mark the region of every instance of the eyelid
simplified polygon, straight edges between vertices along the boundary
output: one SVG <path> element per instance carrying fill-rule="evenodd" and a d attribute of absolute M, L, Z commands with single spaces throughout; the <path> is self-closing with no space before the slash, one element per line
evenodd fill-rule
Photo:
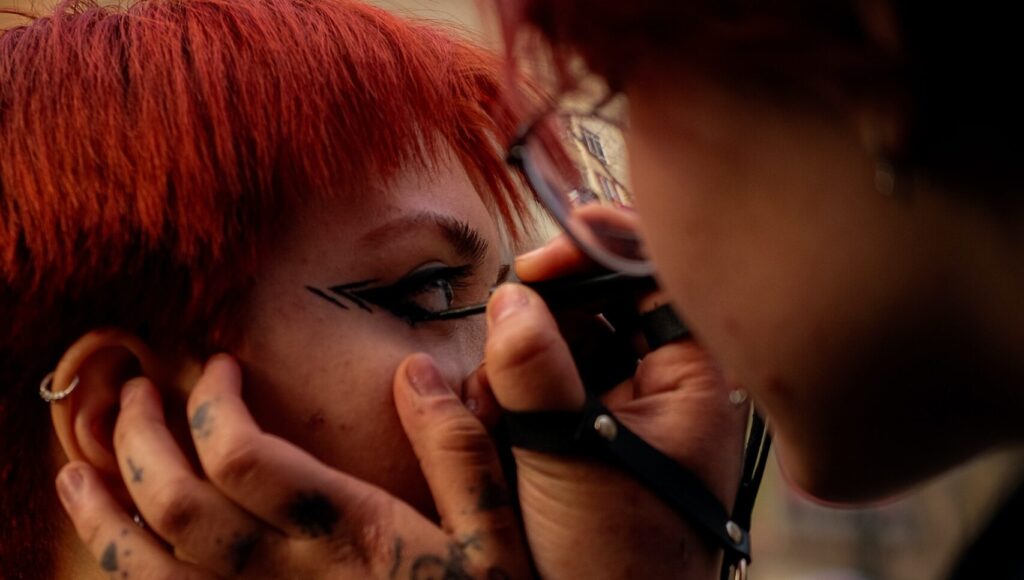
<path fill-rule="evenodd" d="M 464 287 L 466 279 L 474 274 L 476 267 L 472 264 L 457 266 L 448 266 L 438 262 L 422 266 L 392 284 L 370 288 L 363 288 L 349 291 L 360 299 L 373 304 L 405 320 L 411 324 L 427 312 L 408 299 L 420 290 L 429 282 L 438 279 L 444 279 L 455 288 Z"/>

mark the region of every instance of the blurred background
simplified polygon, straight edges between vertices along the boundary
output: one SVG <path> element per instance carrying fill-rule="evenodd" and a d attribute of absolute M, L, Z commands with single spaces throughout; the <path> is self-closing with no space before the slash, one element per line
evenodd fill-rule
<path fill-rule="evenodd" d="M 858 509 L 835 509 L 817 505 L 791 490 L 781 478 L 773 459 L 770 463 L 755 512 L 753 533 L 754 563 L 749 576 L 754 580 L 928 580 L 943 578 L 965 543 L 983 526 L 1008 489 L 1023 475 L 1024 455 L 1019 449 L 993 453 L 884 505 Z M 492 20 L 480 13 L 478 0 L 370 0 L 375 4 L 413 18 L 431 20 L 455 28 L 458 33 L 496 49 L 499 43 Z M 37 12 L 45 11 L 49 2 L 18 0 L 0 0 L 0 8 Z M 0 27 L 15 26 L 24 19 L 0 13 Z"/>

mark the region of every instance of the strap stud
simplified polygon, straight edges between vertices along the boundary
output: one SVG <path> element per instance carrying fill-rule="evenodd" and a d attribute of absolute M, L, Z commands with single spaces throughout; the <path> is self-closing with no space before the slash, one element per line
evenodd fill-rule
<path fill-rule="evenodd" d="M 740 526 L 734 522 L 730 520 L 725 525 L 726 532 L 730 539 L 736 544 L 740 544 L 743 539 L 744 533 Z"/>
<path fill-rule="evenodd" d="M 603 438 L 608 441 L 613 441 L 617 436 L 617 426 L 614 420 L 608 414 L 601 414 L 596 417 L 594 423 L 594 430 Z"/>

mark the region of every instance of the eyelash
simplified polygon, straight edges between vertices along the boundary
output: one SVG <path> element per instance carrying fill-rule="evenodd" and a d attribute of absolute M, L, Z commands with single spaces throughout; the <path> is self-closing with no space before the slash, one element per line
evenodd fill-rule
<path fill-rule="evenodd" d="M 417 271 L 390 285 L 372 288 L 353 290 L 348 291 L 364 301 L 375 305 L 403 320 L 411 326 L 431 312 L 417 304 L 414 299 L 419 295 L 429 290 L 438 282 L 446 282 L 450 287 L 454 295 L 468 286 L 467 281 L 475 272 L 474 265 L 467 264 L 460 266 L 441 266 Z"/>

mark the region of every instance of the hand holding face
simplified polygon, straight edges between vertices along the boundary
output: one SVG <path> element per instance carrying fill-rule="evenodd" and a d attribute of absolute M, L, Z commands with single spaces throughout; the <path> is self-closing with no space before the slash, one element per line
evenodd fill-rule
<path fill-rule="evenodd" d="M 259 430 L 241 399 L 239 369 L 229 357 L 214 357 L 188 400 L 192 435 L 206 479 L 199 478 L 166 427 L 158 393 L 144 378 L 126 384 L 115 432 L 115 449 L 127 489 L 149 529 L 137 528 L 88 464 L 73 463 L 63 469 L 57 487 L 78 532 L 104 569 L 119 577 L 152 578 L 267 577 L 507 578 L 532 576 L 519 525 L 492 444 L 479 420 L 466 410 L 425 355 L 411 355 L 397 371 L 394 384 L 396 406 L 434 495 L 443 529 L 382 490 L 331 469 L 289 443 Z M 600 463 L 515 449 L 521 509 L 535 566 L 544 578 L 613 577 L 716 577 L 721 556 L 691 526 L 630 476 Z M 736 489 L 746 408 L 734 406 L 706 354 L 693 343 L 672 343 L 647 354 L 633 376 L 604 395 L 603 401 L 624 424 L 673 459 L 693 470 L 724 505 L 730 505 Z M 492 407 L 488 388 L 508 411 L 578 409 L 584 398 L 582 381 L 558 326 L 539 297 L 524 287 L 506 287 L 495 294 L 488 316 L 490 328 L 486 365 L 478 372 L 471 390 L 482 407 Z M 562 237 L 518 265 L 520 277 L 536 280 L 588 269 L 591 265 Z"/>
<path fill-rule="evenodd" d="M 694 528 L 633 478 L 605 464 L 515 448 L 519 497 L 530 550 L 537 568 L 544 578 L 645 577 L 718 578 L 722 553 L 699 536 Z M 603 403 L 633 432 L 699 476 L 707 488 L 726 506 L 732 506 L 740 476 L 742 447 L 748 406 L 730 404 L 729 393 L 706 352 L 693 342 L 673 342 L 645 355 L 634 375 L 602 396 Z M 500 405 L 508 411 L 576 410 L 582 406 L 585 395 L 580 375 L 594 375 L 575 366 L 569 346 L 561 336 L 569 331 L 552 316 L 539 296 L 524 286 L 507 285 L 495 293 L 488 308 L 489 333 L 485 366 L 486 380 Z M 544 279 L 588 269 L 590 265 L 564 236 L 517 262 L 517 272 L 523 280 Z M 601 357 L 575 355 L 581 363 L 601 363 Z"/>
<path fill-rule="evenodd" d="M 387 492 L 329 468 L 292 444 L 258 429 L 242 400 L 240 370 L 230 357 L 219 355 L 210 360 L 188 401 L 192 438 L 207 479 L 199 478 L 167 428 L 158 391 L 145 379 L 133 379 L 123 389 L 121 410 L 114 432 L 115 450 L 125 484 L 148 529 L 137 527 L 105 486 L 95 470 L 78 461 L 65 466 L 58 478 L 58 491 L 78 533 L 100 564 L 114 578 L 416 578 L 523 578 L 531 574 L 513 507 L 504 501 L 480 502 L 482 492 L 496 498 L 507 497 L 494 449 L 484 428 L 445 384 L 427 355 L 411 355 L 396 373 L 395 396 L 404 426 L 411 435 L 444 523 L 444 530 Z"/>

